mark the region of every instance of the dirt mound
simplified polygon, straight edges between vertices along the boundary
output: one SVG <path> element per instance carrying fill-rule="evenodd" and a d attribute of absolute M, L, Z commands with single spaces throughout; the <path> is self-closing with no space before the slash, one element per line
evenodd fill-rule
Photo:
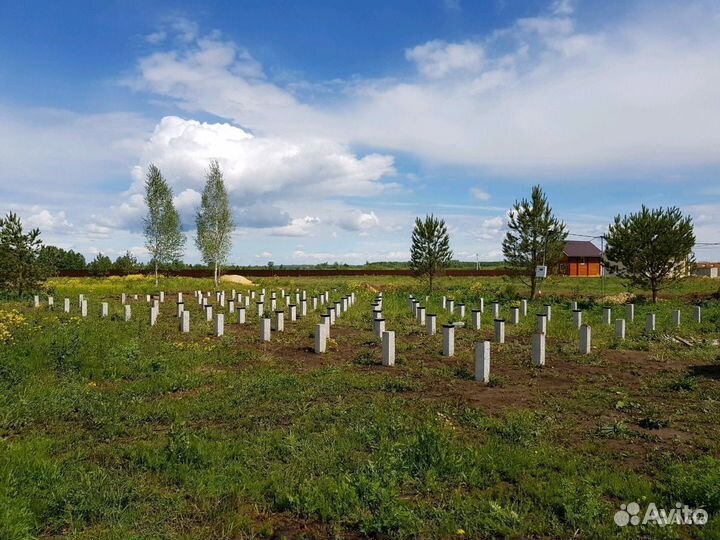
<path fill-rule="evenodd" d="M 361 285 L 361 287 L 362 287 L 370 292 L 375 293 L 379 292 L 378 291 L 378 289 L 377 289 L 368 283 L 367 282 L 363 282 Z"/>
<path fill-rule="evenodd" d="M 129 280 L 141 280 L 146 279 L 146 275 L 137 273 L 139 274 L 129 274 L 125 276 L 124 275 L 124 279 Z"/>
<path fill-rule="evenodd" d="M 613 295 L 607 295 L 598 299 L 600 303 L 606 305 L 619 304 L 623 304 L 627 303 L 635 297 L 629 293 L 620 293 Z"/>
<path fill-rule="evenodd" d="M 114 280 L 120 280 L 135 281 L 139 280 L 150 279 L 146 275 L 137 273 L 139 274 L 118 275 L 108 276 L 107 279 Z"/>
<path fill-rule="evenodd" d="M 235 274 L 231 274 L 227 275 L 220 276 L 220 282 L 226 282 L 252 286 L 254 283 L 248 279 L 243 276 Z"/>

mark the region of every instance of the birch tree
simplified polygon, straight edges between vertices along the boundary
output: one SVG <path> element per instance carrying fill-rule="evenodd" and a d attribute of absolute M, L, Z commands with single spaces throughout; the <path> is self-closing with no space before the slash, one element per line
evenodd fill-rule
<path fill-rule="evenodd" d="M 182 258 L 186 238 L 182 232 L 179 214 L 174 206 L 172 190 L 163 177 L 159 168 L 152 164 L 148 168 L 145 184 L 145 202 L 148 208 L 148 213 L 144 220 L 145 246 L 151 256 L 151 262 L 154 267 L 156 287 L 159 281 L 159 270 L 161 266 Z"/>
<path fill-rule="evenodd" d="M 223 265 L 228 259 L 232 245 L 232 233 L 234 225 L 222 172 L 217 161 L 212 160 L 206 176 L 206 183 L 202 193 L 201 204 L 196 216 L 196 223 L 197 229 L 196 244 L 201 253 L 203 261 L 214 269 L 214 284 L 218 287 L 220 271 Z"/>

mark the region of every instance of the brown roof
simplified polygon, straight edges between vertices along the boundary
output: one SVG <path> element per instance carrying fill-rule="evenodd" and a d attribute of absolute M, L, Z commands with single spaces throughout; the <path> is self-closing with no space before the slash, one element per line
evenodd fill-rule
<path fill-rule="evenodd" d="M 602 257 L 602 251 L 590 241 L 567 241 L 564 250 L 564 254 L 569 257 Z"/>

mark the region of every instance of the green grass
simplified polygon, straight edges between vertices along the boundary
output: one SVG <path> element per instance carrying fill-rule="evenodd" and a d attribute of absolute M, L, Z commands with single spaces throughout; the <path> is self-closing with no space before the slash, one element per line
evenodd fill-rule
<path fill-rule="evenodd" d="M 171 308 L 164 307 L 158 325 L 150 329 L 145 301 L 133 303 L 133 321 L 122 321 L 118 294 L 149 294 L 157 290 L 149 280 L 56 280 L 51 283 L 59 309 L 63 298 L 85 293 L 90 301 L 90 317 L 3 303 L 0 309 L 20 308 L 27 322 L 13 330 L 13 341 L 0 345 L 0 538 L 205 538 L 320 537 L 555 537 L 606 538 L 618 536 L 709 537 L 719 529 L 720 493 L 720 390 L 713 370 L 720 362 L 720 349 L 710 344 L 689 348 L 661 338 L 666 333 L 692 338 L 718 337 L 720 308 L 714 300 L 705 301 L 703 324 L 691 323 L 690 289 L 681 289 L 657 307 L 639 302 L 626 342 L 615 342 L 613 328 L 602 326 L 597 280 L 586 280 L 585 320 L 593 326 L 594 353 L 587 359 L 577 356 L 577 333 L 562 295 L 578 281 L 550 281 L 545 289 L 555 307 L 548 338 L 548 368 L 541 372 L 529 365 L 529 341 L 542 300 L 531 304 L 527 320 L 505 329 L 510 342 L 493 348 L 492 382 L 487 389 L 473 380 L 472 343 L 493 336 L 488 302 L 500 298 L 504 315 L 524 289 L 508 280 L 442 280 L 440 289 L 427 300 L 428 312 L 438 312 L 438 326 L 450 319 L 439 307 L 441 294 L 467 302 L 467 314 L 482 295 L 487 303 L 481 331 L 458 330 L 455 359 L 440 359 L 441 336 L 426 337 L 407 309 L 407 295 L 425 296 L 415 280 L 376 278 L 371 284 L 384 291 L 384 311 L 388 327 L 397 332 L 398 365 L 393 369 L 381 368 L 379 343 L 372 338 L 367 280 L 264 280 L 256 288 L 307 288 L 310 294 L 329 289 L 334 297 L 356 289 L 359 303 L 330 332 L 340 348 L 317 361 L 301 352 L 311 345 L 316 313 L 294 324 L 267 346 L 256 341 L 256 318 L 250 314 L 247 328 L 218 339 L 194 310 L 190 335 L 180 335 Z M 704 528 L 618 529 L 611 519 L 621 502 L 652 501 L 669 508 L 678 500 L 708 509 L 712 521 Z M 213 290 L 209 280 L 164 279 L 164 291 Z M 641 359 L 648 372 L 638 377 L 613 354 Z M 656 334 L 644 333 L 644 316 L 653 310 L 658 317 Z M 671 328 L 671 309 L 683 309 L 683 328 Z M 111 301 L 111 318 L 99 319 L 99 301 Z M 541 389 L 555 375 L 559 380 L 552 393 Z M 568 370 L 567 387 L 553 370 Z M 512 401 L 531 395 L 532 406 Z M 492 391 L 497 398 L 475 402 Z M 620 285 L 609 279 L 607 289 Z"/>

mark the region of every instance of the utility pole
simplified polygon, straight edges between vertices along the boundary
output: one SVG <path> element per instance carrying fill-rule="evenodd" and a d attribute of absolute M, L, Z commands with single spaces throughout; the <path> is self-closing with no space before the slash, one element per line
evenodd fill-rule
<path fill-rule="evenodd" d="M 479 271 L 479 256 L 477 252 L 476 255 L 476 271 Z"/>

